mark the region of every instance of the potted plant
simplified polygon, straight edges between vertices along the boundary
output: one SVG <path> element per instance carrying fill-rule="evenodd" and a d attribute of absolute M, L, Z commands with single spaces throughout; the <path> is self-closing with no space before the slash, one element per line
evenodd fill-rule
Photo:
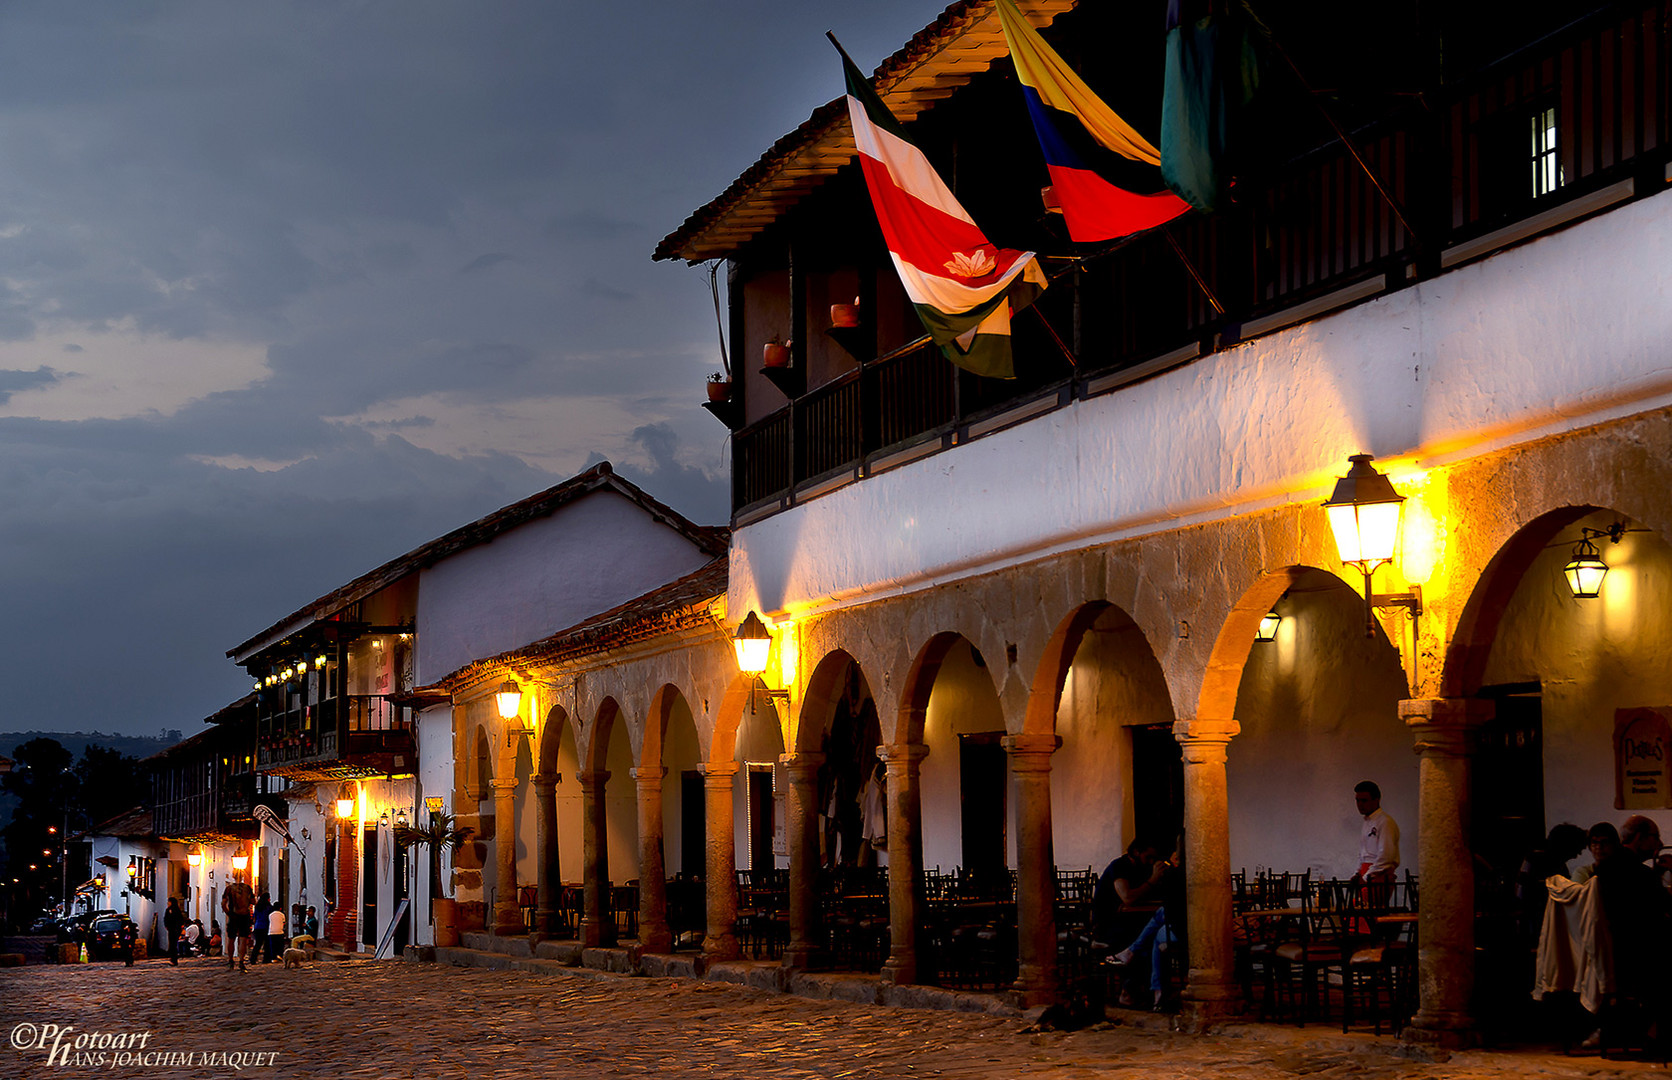
<path fill-rule="evenodd" d="M 427 846 L 429 853 L 431 905 L 435 936 L 434 944 L 439 947 L 455 947 L 459 940 L 455 900 L 447 895 L 441 872 L 441 852 L 448 847 L 456 851 L 475 830 L 469 827 L 457 828 L 453 815 L 438 812 L 430 814 L 428 826 L 396 826 L 395 842 L 403 848 L 419 845 Z"/>
<path fill-rule="evenodd" d="M 706 381 L 708 400 L 712 402 L 723 402 L 729 399 L 731 391 L 731 380 L 728 374 L 722 370 L 709 374 Z"/>
<path fill-rule="evenodd" d="M 789 366 L 791 355 L 791 342 L 780 342 L 775 339 L 766 343 L 763 347 L 763 365 L 768 368 L 784 368 Z"/>
<path fill-rule="evenodd" d="M 832 327 L 841 329 L 858 327 L 860 323 L 860 298 L 856 296 L 852 304 L 834 304 L 830 306 L 830 315 Z"/>

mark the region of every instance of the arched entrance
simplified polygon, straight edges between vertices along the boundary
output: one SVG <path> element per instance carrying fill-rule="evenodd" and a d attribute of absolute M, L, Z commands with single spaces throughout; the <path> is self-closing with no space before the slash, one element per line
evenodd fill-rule
<path fill-rule="evenodd" d="M 537 927 L 544 936 L 574 937 L 578 927 L 578 888 L 582 872 L 582 811 L 578 781 L 578 752 L 573 729 L 566 711 L 558 705 L 550 709 L 539 731 L 539 768 L 533 779 L 538 811 L 538 843 L 541 865 L 537 880 Z"/>
<path fill-rule="evenodd" d="M 703 778 L 700 772 L 701 752 L 694 720 L 687 698 L 677 687 L 667 683 L 653 697 L 637 770 L 640 898 L 639 939 L 648 952 L 668 952 L 682 941 L 693 942 L 700 938 L 705 924 L 703 887 L 706 839 Z"/>

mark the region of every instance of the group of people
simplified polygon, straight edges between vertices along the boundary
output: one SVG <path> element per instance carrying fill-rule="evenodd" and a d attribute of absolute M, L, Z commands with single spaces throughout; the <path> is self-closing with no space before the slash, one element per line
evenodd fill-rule
<path fill-rule="evenodd" d="M 1611 822 L 1599 822 L 1586 831 L 1566 822 L 1551 829 L 1544 844 L 1529 854 L 1517 876 L 1516 891 L 1524 933 L 1537 942 L 1534 988 L 1535 999 L 1554 991 L 1575 991 L 1586 1009 L 1597 1017 L 1596 1028 L 1583 1045 L 1599 1046 L 1611 1018 L 1627 1017 L 1620 1026 L 1632 1027 L 1631 1013 L 1641 1019 L 1663 1013 L 1672 995 L 1666 973 L 1672 962 L 1672 892 L 1666 879 L 1672 874 L 1672 849 L 1664 848 L 1658 824 L 1652 818 L 1636 813 L 1616 828 Z M 1571 872 L 1569 864 L 1588 848 L 1592 862 Z"/>
<path fill-rule="evenodd" d="M 1109 948 L 1126 939 L 1130 943 L 1107 956 L 1105 964 L 1120 976 L 1119 1004 L 1128 1007 L 1147 1006 L 1159 1012 L 1170 1006 L 1166 981 L 1166 956 L 1184 940 L 1185 901 L 1181 843 L 1170 856 L 1162 859 L 1158 845 L 1146 839 L 1137 839 L 1101 873 L 1093 895 L 1092 937 Z M 1353 796 L 1361 821 L 1358 861 L 1352 883 L 1371 889 L 1392 883 L 1400 863 L 1398 823 L 1381 807 L 1381 792 L 1377 783 L 1367 780 L 1356 785 Z M 1149 916 L 1141 924 L 1130 915 L 1134 909 Z"/>
<path fill-rule="evenodd" d="M 286 946 L 287 918 L 282 908 L 271 903 L 270 895 L 264 891 L 257 897 L 247 882 L 237 877 L 224 889 L 220 906 L 228 921 L 224 937 L 219 922 L 212 920 L 210 932 L 205 937 L 200 920 L 187 920 L 178 898 L 170 898 L 163 919 L 171 963 L 177 966 L 180 955 L 225 955 L 227 967 L 245 971 L 249 962 L 275 962 Z M 299 947 L 316 943 L 320 924 L 315 907 L 308 906 L 299 924 L 303 932 L 287 942 Z"/>

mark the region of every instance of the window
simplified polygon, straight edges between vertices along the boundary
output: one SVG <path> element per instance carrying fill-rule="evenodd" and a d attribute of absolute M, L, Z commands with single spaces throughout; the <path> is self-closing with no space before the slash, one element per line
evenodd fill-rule
<path fill-rule="evenodd" d="M 1553 105 L 1536 111 L 1529 117 L 1532 191 L 1534 199 L 1554 192 L 1563 182 L 1557 155 L 1557 135 L 1556 110 Z"/>

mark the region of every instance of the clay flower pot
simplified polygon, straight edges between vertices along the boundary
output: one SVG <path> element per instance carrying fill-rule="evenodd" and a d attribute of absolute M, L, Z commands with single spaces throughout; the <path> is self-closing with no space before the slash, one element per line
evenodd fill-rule
<path fill-rule="evenodd" d="M 770 342 L 763 345 L 763 363 L 766 368 L 781 368 L 788 367 L 790 362 L 790 345 Z"/>
<path fill-rule="evenodd" d="M 830 306 L 830 313 L 831 323 L 834 328 L 854 328 L 860 325 L 860 305 L 856 302 L 849 304 L 834 304 Z"/>
<path fill-rule="evenodd" d="M 708 401 L 717 403 L 729 400 L 731 389 L 731 383 L 729 379 L 711 377 L 706 383 Z"/>

